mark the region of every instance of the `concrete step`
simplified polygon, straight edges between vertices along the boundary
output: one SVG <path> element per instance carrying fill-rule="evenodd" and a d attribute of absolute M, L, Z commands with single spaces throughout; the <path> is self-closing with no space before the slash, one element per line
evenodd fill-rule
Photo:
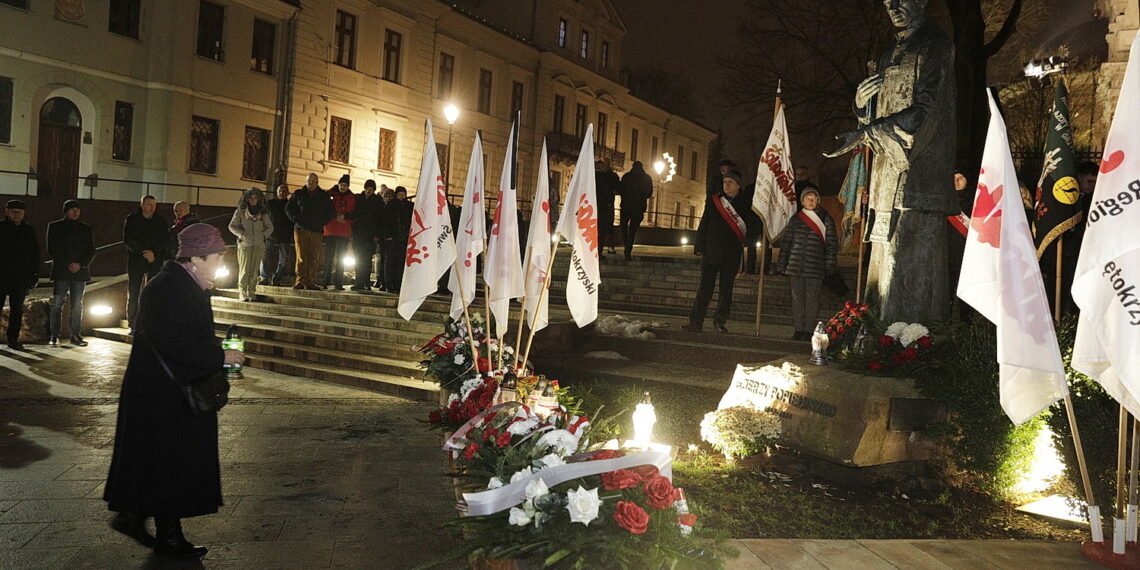
<path fill-rule="evenodd" d="M 690 340 L 657 339 L 644 339 L 623 337 L 595 336 L 583 347 L 583 352 L 602 351 L 614 351 L 634 361 L 689 365 L 713 368 L 719 367 L 725 362 L 754 362 L 769 361 L 789 352 L 777 346 L 769 346 L 768 340 L 751 336 L 752 346 L 739 346 L 731 344 L 720 344 L 715 341 L 728 335 L 717 334 L 714 339 L 709 335 L 695 335 Z"/>
<path fill-rule="evenodd" d="M 249 336 L 244 338 L 246 354 L 250 356 L 255 355 L 288 359 L 296 363 L 329 365 L 343 368 L 404 377 L 421 377 L 422 373 L 418 365 L 420 354 L 406 347 L 404 352 L 405 358 L 397 358 L 331 349 L 263 339 L 255 336 Z"/>
<path fill-rule="evenodd" d="M 245 327 L 242 331 L 245 340 L 255 339 L 287 345 L 294 345 L 319 348 L 346 354 L 361 354 L 414 362 L 418 362 L 422 356 L 416 349 L 427 341 L 417 334 L 394 333 L 379 339 L 362 339 L 285 327 L 263 325 L 255 327 Z M 216 319 L 215 324 L 221 332 L 234 322 L 224 319 Z"/>

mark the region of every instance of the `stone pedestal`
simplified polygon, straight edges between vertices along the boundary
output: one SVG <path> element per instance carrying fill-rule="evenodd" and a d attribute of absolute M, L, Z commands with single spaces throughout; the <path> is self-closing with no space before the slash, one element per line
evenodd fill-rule
<path fill-rule="evenodd" d="M 845 372 L 834 366 L 816 366 L 809 364 L 806 356 L 777 360 L 763 364 L 739 364 L 730 387 L 721 400 L 720 408 L 738 405 L 749 405 L 775 413 L 782 419 L 780 443 L 843 465 L 863 467 L 905 461 L 917 461 L 929 459 L 936 446 L 919 435 L 922 428 L 937 417 L 937 409 L 918 393 L 910 379 L 872 377 Z"/>

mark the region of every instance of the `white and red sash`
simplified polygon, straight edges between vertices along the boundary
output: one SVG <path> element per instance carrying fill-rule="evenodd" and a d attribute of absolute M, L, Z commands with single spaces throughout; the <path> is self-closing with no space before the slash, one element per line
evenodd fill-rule
<path fill-rule="evenodd" d="M 958 215 L 947 216 L 948 221 L 962 236 L 966 237 L 968 234 L 968 230 L 970 222 L 970 218 L 961 212 Z"/>
<path fill-rule="evenodd" d="M 826 242 L 826 228 L 821 218 L 813 210 L 800 210 L 797 215 L 813 233 L 815 233 L 820 240 Z"/>
<path fill-rule="evenodd" d="M 732 230 L 740 242 L 744 243 L 747 230 L 746 224 L 740 215 L 736 212 L 728 198 L 721 192 L 713 202 L 718 212 Z"/>

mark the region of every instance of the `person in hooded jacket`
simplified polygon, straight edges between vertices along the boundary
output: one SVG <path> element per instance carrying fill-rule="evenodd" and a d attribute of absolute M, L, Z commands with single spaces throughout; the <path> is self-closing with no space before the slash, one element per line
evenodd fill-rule
<path fill-rule="evenodd" d="M 244 192 L 228 226 L 230 232 L 237 237 L 237 253 L 239 269 L 238 283 L 240 299 L 244 302 L 253 302 L 257 300 L 256 288 L 259 277 L 259 267 L 265 255 L 267 241 L 273 233 L 274 225 L 265 203 L 263 192 L 257 188 L 250 188 Z"/>
<path fill-rule="evenodd" d="M 819 305 L 819 294 L 824 277 L 835 272 L 838 243 L 834 221 L 820 206 L 820 192 L 815 186 L 808 185 L 801 192 L 801 210 L 791 218 L 782 235 L 780 246 L 780 255 L 776 271 L 789 276 L 792 298 L 793 340 L 811 340 Z"/>
<path fill-rule="evenodd" d="M 245 359 L 241 351 L 223 350 L 216 338 L 209 291 L 215 270 L 220 267 L 226 248 L 216 227 L 202 223 L 189 226 L 179 234 L 179 248 L 174 261 L 168 261 L 143 290 L 136 325 L 137 331 L 121 386 L 113 453 L 103 496 L 110 510 L 118 513 L 110 526 L 163 556 L 191 560 L 203 557 L 208 549 L 191 544 L 183 535 L 180 519 L 216 513 L 223 504 L 218 445 L 218 414 L 192 415 L 181 388 L 228 364 L 240 364 Z M 145 519 L 154 517 L 156 535 L 149 535 Z"/>

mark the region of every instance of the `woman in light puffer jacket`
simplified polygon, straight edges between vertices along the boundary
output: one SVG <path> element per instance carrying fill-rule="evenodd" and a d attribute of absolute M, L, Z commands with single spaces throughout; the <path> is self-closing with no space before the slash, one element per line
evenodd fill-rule
<path fill-rule="evenodd" d="M 239 273 L 238 284 L 241 301 L 252 302 L 257 300 L 256 288 L 259 272 L 259 267 L 265 255 L 267 240 L 273 232 L 273 224 L 266 207 L 262 191 L 257 188 L 251 188 L 244 192 L 229 224 L 229 230 L 237 237 Z"/>

